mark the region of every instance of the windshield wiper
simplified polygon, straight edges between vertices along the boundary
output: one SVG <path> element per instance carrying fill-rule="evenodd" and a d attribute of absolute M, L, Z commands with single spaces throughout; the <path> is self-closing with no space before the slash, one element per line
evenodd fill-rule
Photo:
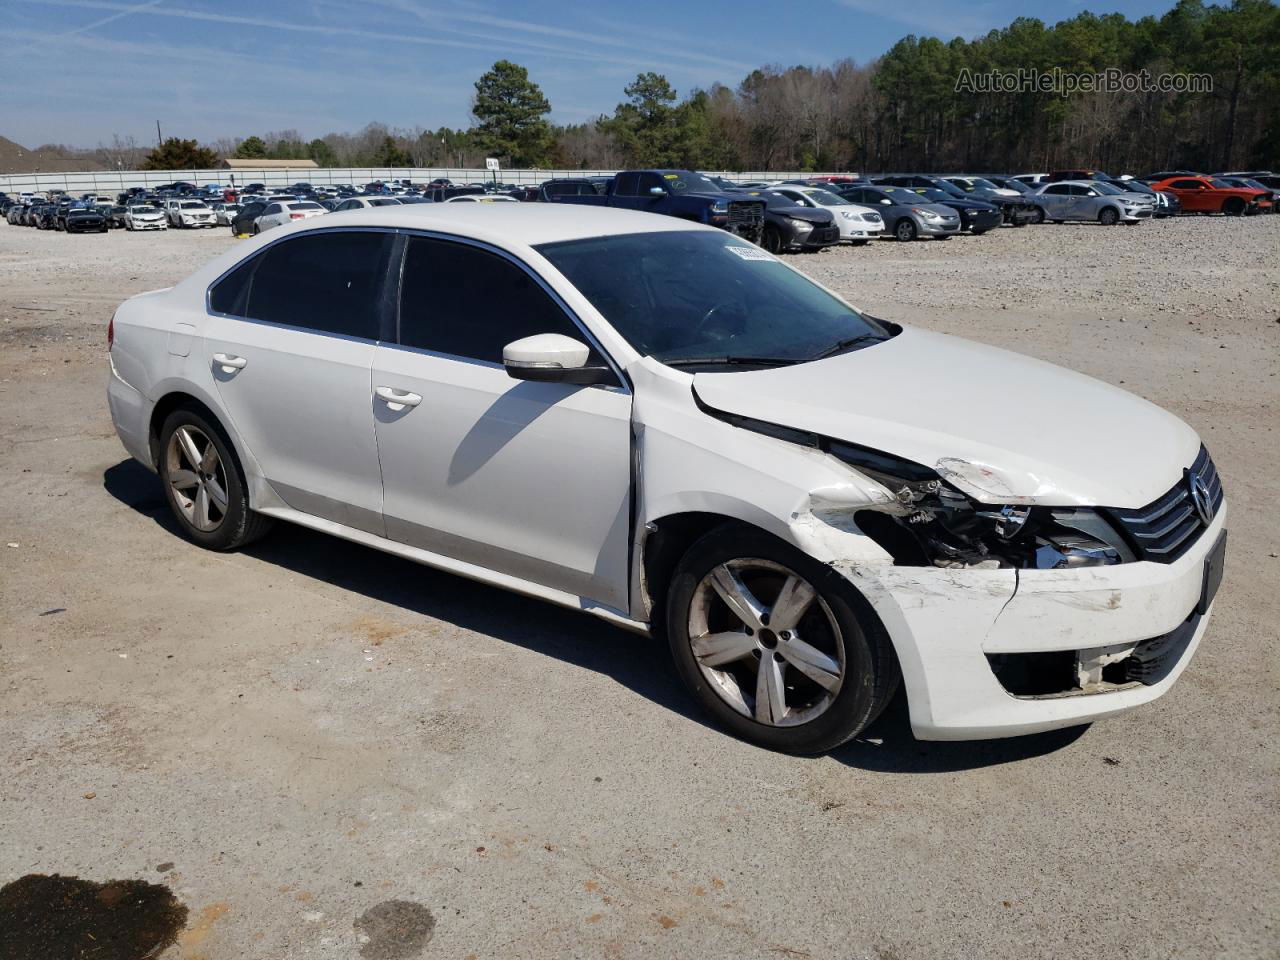
<path fill-rule="evenodd" d="M 865 333 L 841 340 L 829 348 L 809 358 L 810 361 L 828 358 L 863 343 L 880 342 L 889 338 L 877 334 Z"/>
<path fill-rule="evenodd" d="M 696 357 L 665 359 L 660 362 L 672 367 L 695 366 L 728 366 L 741 365 L 764 366 L 781 366 L 792 365 L 805 362 L 804 358 L 751 357 L 747 356 L 718 356 L 716 357 Z"/>

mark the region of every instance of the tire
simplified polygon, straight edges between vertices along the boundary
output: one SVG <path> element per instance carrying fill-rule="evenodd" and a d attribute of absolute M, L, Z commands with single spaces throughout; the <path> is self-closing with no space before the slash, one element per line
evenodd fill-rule
<path fill-rule="evenodd" d="M 778 230 L 771 225 L 764 229 L 760 245 L 768 252 L 776 255 L 782 252 L 783 245 L 781 236 Z"/>
<path fill-rule="evenodd" d="M 1119 221 L 1119 215 L 1115 208 L 1109 206 L 1104 208 L 1099 212 L 1098 221 L 1101 225 L 1108 226 L 1113 226 Z"/>
<path fill-rule="evenodd" d="M 864 239 L 855 239 L 850 241 L 850 245 L 855 247 L 864 246 L 868 244 L 870 240 Z"/>
<path fill-rule="evenodd" d="M 252 231 L 252 235 L 260 235 L 260 228 L 258 224 L 254 223 Z"/>
<path fill-rule="evenodd" d="M 1037 224 L 1042 224 L 1046 221 L 1047 216 L 1043 208 L 1037 206 L 1034 210 L 1032 221 Z"/>
<path fill-rule="evenodd" d="M 733 735 L 770 749 L 799 754 L 823 753 L 854 737 L 880 714 L 898 687 L 900 672 L 888 636 L 866 599 L 832 569 L 762 530 L 731 522 L 709 532 L 689 549 L 673 573 L 665 604 L 665 626 L 677 672 L 705 711 Z M 725 580 L 774 614 L 774 633 L 762 618 L 756 631 L 734 614 L 715 582 Z M 799 616 L 787 616 L 788 630 L 779 629 L 778 597 L 792 577 L 812 595 Z M 780 699 L 759 704 L 755 692 L 762 667 L 770 667 Z M 705 643 L 712 636 L 723 639 L 721 643 Z M 795 663 L 809 664 L 803 672 Z"/>
<path fill-rule="evenodd" d="M 933 236 L 933 239 L 937 241 L 946 241 L 950 239 L 953 235 L 947 234 Z"/>
<path fill-rule="evenodd" d="M 224 430 L 205 410 L 183 405 L 169 414 L 160 431 L 159 473 L 170 508 L 184 535 L 198 545 L 217 552 L 235 550 L 261 537 L 272 527 L 272 520 L 250 510 L 244 475 L 233 448 Z M 194 448 L 187 446 L 179 435 L 180 431 L 194 444 Z M 226 505 L 217 503 L 220 494 Z M 209 459 L 210 447 L 216 456 Z"/>
<path fill-rule="evenodd" d="M 895 238 L 901 242 L 907 242 L 914 241 L 917 237 L 918 232 L 915 223 L 908 217 L 902 217 L 895 226 L 894 231 Z"/>
<path fill-rule="evenodd" d="M 1244 214 L 1246 205 L 1239 197 L 1229 197 L 1222 205 L 1221 211 L 1224 215 L 1231 216 L 1240 216 Z"/>
<path fill-rule="evenodd" d="M 985 229 L 979 229 L 971 230 L 971 236 L 979 236 L 983 235 L 989 231 L 989 227 Z"/>

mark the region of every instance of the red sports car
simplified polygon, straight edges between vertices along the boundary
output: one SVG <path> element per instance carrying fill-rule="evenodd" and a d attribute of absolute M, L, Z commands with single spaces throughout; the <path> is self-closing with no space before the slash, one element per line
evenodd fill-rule
<path fill-rule="evenodd" d="M 1203 176 L 1175 176 L 1149 184 L 1152 189 L 1171 193 L 1178 197 L 1184 212 L 1222 213 L 1228 215 L 1243 215 L 1270 211 L 1272 205 L 1268 191 L 1243 187 L 1236 187 L 1216 178 Z"/>

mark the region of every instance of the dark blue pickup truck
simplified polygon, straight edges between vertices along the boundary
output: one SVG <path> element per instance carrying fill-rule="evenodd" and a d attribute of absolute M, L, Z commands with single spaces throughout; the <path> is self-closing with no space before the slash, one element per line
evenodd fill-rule
<path fill-rule="evenodd" d="M 756 243 L 761 241 L 764 223 L 764 204 L 759 199 L 725 190 L 702 174 L 685 170 L 643 170 L 619 172 L 602 195 L 556 195 L 548 198 L 551 202 L 608 206 L 662 214 L 716 226 Z"/>

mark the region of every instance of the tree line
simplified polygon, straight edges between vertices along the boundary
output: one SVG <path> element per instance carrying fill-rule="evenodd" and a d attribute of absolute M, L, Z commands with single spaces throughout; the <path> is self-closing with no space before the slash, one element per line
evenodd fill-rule
<path fill-rule="evenodd" d="M 1228 7 L 1181 0 L 1167 14 L 1132 21 L 1120 14 L 1082 14 L 1052 25 L 1026 17 L 972 40 L 906 36 L 876 61 L 860 65 L 846 58 L 828 66 L 767 66 L 754 70 L 733 88 L 718 83 L 680 96 L 663 75 L 650 72 L 637 76 L 614 111 L 579 125 L 555 126 L 547 120 L 552 106 L 524 67 L 502 59 L 477 81 L 469 129 L 394 129 L 375 122 L 358 131 L 305 140 L 294 130 L 216 142 L 170 141 L 148 154 L 146 164 L 165 169 L 211 166 L 218 155 L 251 158 L 310 158 L 321 166 L 477 167 L 494 155 L 507 167 L 610 169 L 626 166 L 666 166 L 718 170 L 1006 170 L 1085 165 L 1135 173 L 1178 166 L 1206 170 L 1280 166 L 1280 7 L 1268 0 L 1234 0 Z M 1040 89 L 992 90 L 960 78 L 1056 71 L 1089 76 L 1108 70 L 1149 77 L 1198 75 L 1208 79 L 1209 90 L 1133 90 L 1118 92 Z"/>

